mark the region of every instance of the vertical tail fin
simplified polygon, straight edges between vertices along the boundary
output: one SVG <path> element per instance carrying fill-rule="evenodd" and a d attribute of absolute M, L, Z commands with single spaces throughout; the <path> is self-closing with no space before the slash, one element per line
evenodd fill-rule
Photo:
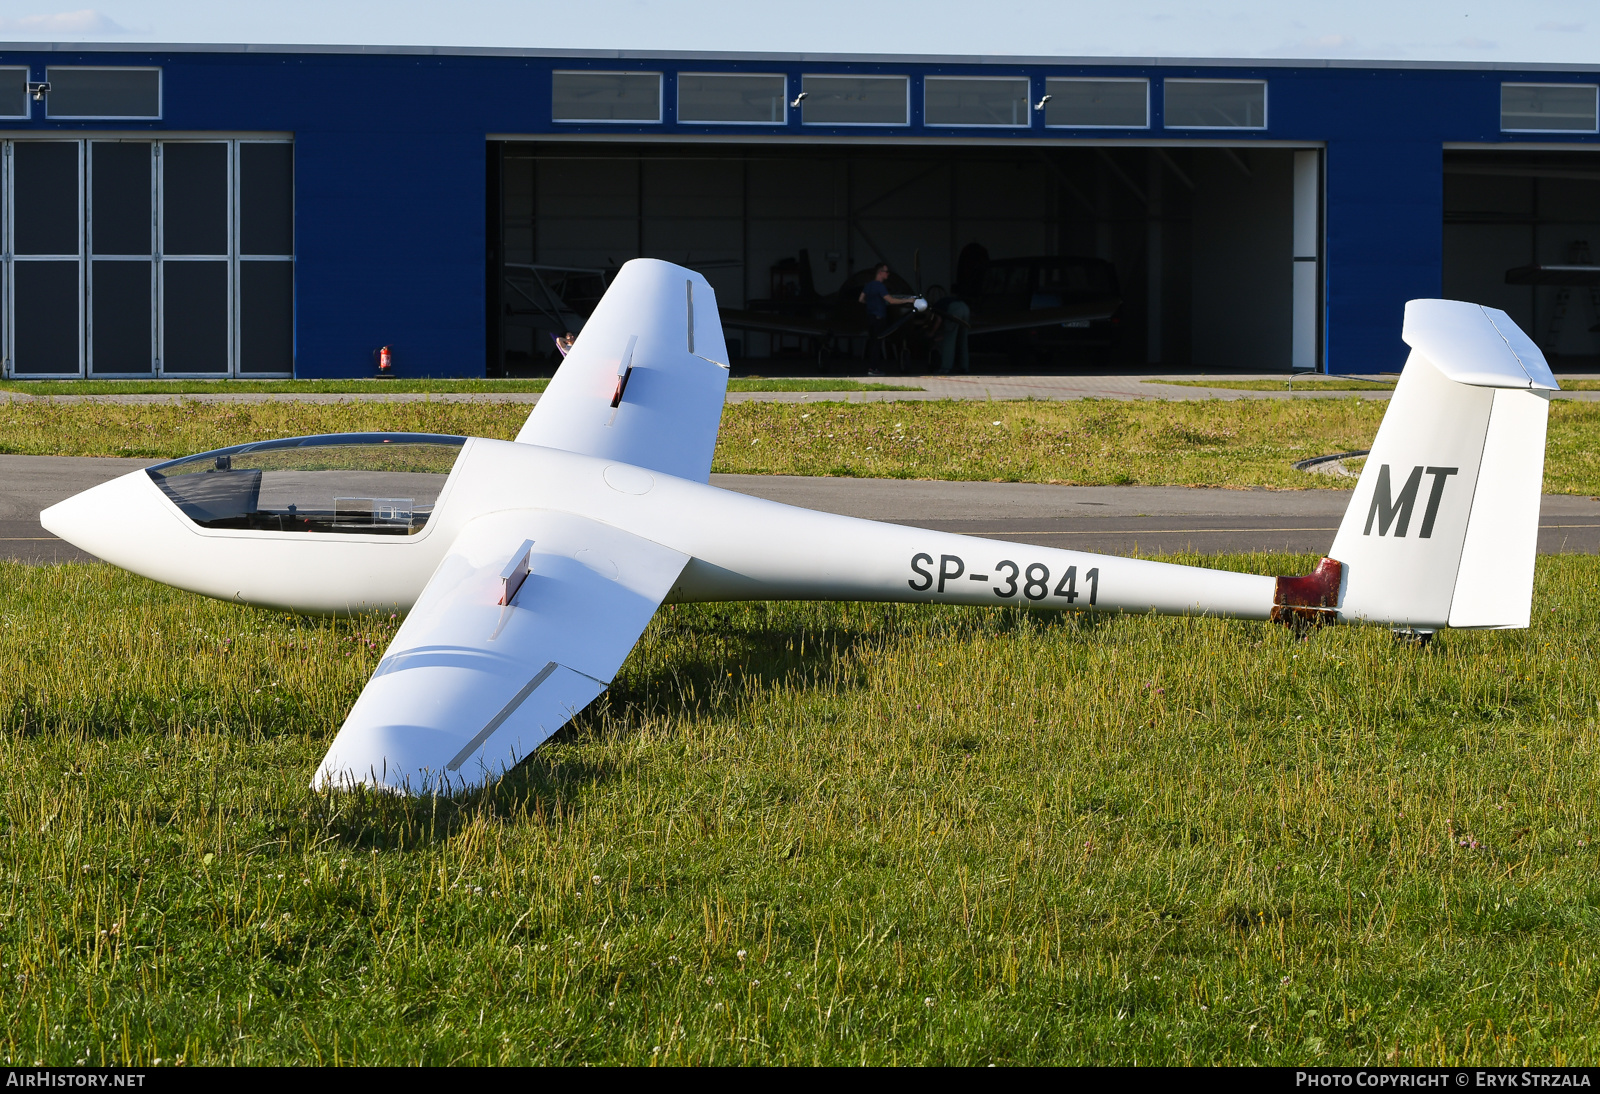
<path fill-rule="evenodd" d="M 1541 492 L 1549 393 L 1559 388 L 1540 351 L 1504 312 L 1464 302 L 1416 299 L 1407 304 L 1402 338 L 1412 349 L 1329 555 L 1346 565 L 1339 610 L 1343 619 L 1380 621 L 1421 630 L 1443 627 L 1525 627 L 1529 620 Z"/>

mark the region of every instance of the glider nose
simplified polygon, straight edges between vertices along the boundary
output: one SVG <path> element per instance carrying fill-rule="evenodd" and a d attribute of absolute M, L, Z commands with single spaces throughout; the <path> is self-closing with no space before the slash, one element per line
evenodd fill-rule
<path fill-rule="evenodd" d="M 125 568 L 134 569 L 142 538 L 137 531 L 150 520 L 159 506 L 156 498 L 151 495 L 149 477 L 141 470 L 108 481 L 72 496 L 42 511 L 39 520 L 44 529 L 84 551 Z"/>
<path fill-rule="evenodd" d="M 90 496 L 102 489 L 103 485 L 78 493 L 43 510 L 39 518 L 41 526 L 50 533 L 82 549 L 89 550 L 85 542 L 94 526 L 93 514 L 97 507 L 96 500 Z"/>

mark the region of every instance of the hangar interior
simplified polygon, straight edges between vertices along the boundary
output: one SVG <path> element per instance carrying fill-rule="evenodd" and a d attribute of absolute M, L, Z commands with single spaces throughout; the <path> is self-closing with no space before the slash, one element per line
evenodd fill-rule
<path fill-rule="evenodd" d="M 1013 142 L 918 144 L 508 141 L 488 143 L 488 365 L 491 376 L 553 368 L 552 320 L 536 302 L 549 284 L 578 285 L 586 271 L 610 271 L 634 256 L 661 257 L 702 271 L 725 306 L 741 308 L 794 291 L 803 258 L 818 294 L 834 293 L 850 274 L 884 260 L 912 288 L 951 287 L 963 248 L 977 242 L 996 260 L 1036 256 L 1089 256 L 1114 265 L 1123 302 L 1110 344 L 1068 351 L 1008 363 L 1068 367 L 1089 363 L 1267 370 L 1319 367 L 1321 281 L 1321 152 L 1314 149 L 1189 144 L 1161 147 L 1079 144 L 1019 147 Z M 730 330 L 730 353 L 744 363 L 777 369 L 784 357 L 815 361 L 815 348 L 794 337 Z"/>
<path fill-rule="evenodd" d="M 1468 300 L 1503 309 L 1534 338 L 1552 362 L 1567 367 L 1600 367 L 1600 271 L 1593 269 L 1600 254 L 1600 153 L 1593 151 L 1459 150 L 1447 150 L 1444 159 L 1443 289 L 1445 297 Z M 1550 269 L 1563 266 L 1591 267 L 1590 271 Z"/>

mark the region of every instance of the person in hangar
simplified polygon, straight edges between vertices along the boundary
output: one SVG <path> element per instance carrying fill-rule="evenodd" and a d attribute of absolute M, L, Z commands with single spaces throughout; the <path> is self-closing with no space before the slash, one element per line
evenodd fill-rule
<path fill-rule="evenodd" d="M 888 324 L 888 306 L 913 303 L 914 297 L 898 296 L 889 293 L 886 283 L 889 277 L 889 267 L 887 263 L 880 263 L 875 267 L 874 278 L 865 284 L 858 300 L 868 311 L 868 337 L 865 356 L 868 363 L 885 360 L 882 342 L 884 332 Z M 869 375 L 874 371 L 869 366 Z"/>

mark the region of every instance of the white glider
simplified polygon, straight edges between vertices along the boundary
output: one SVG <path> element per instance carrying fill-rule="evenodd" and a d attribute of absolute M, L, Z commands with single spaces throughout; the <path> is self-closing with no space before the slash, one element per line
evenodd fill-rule
<path fill-rule="evenodd" d="M 606 689 L 661 602 L 798 599 L 922 602 L 1331 622 L 1365 620 L 1425 633 L 1441 627 L 1526 627 L 1529 619 L 1549 393 L 1558 387 L 1538 349 L 1502 312 L 1462 302 L 1420 299 L 1407 304 L 1403 337 L 1412 349 L 1329 557 L 1307 577 L 1264 577 L 969 537 L 809 511 L 718 489 L 707 484 L 727 384 L 726 352 L 713 291 L 699 273 L 645 258 L 625 265 L 514 442 L 414 434 L 331 435 L 261 441 L 164 463 L 93 488 L 43 512 L 43 526 L 86 551 L 157 581 L 222 599 L 312 613 L 410 609 L 315 775 L 315 786 L 365 784 L 411 793 L 479 786 L 509 770 Z"/>

